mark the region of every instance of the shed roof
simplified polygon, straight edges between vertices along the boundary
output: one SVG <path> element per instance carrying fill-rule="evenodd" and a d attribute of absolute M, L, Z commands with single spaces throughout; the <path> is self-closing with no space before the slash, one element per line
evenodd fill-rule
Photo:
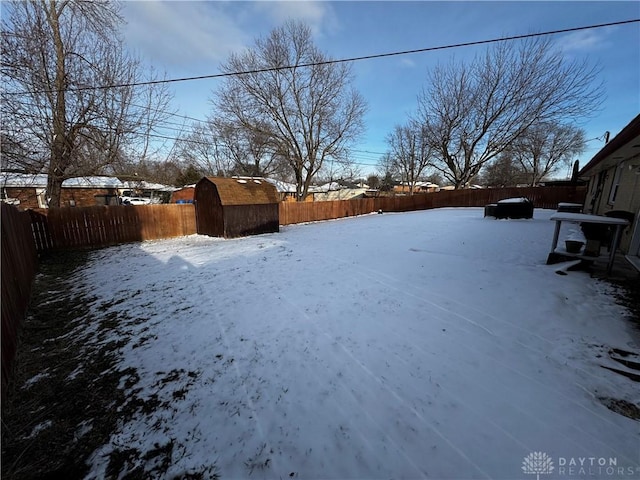
<path fill-rule="evenodd" d="M 198 182 L 197 186 L 206 181 L 213 183 L 217 188 L 218 193 L 222 205 L 243 205 L 266 204 L 278 203 L 279 200 L 276 188 L 270 183 L 263 180 L 253 179 L 243 179 L 212 177 L 205 177 Z"/>

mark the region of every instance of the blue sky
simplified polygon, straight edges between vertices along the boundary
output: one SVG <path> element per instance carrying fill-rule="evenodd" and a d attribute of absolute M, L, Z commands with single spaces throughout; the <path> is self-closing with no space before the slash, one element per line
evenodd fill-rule
<path fill-rule="evenodd" d="M 232 2 L 194 1 L 158 2 L 130 1 L 124 3 L 123 13 L 126 20 L 125 40 L 145 61 L 171 78 L 219 74 L 219 66 L 229 55 L 252 45 L 255 38 L 264 36 L 290 18 L 306 21 L 312 28 L 317 46 L 333 58 L 347 58 L 431 47 L 640 18 L 640 2 L 425 2 Z M 354 62 L 355 86 L 367 100 L 366 131 L 354 151 L 354 159 L 362 165 L 363 175 L 373 171 L 381 153 L 386 151 L 385 137 L 395 125 L 403 123 L 416 107 L 418 94 L 425 84 L 428 71 L 439 63 L 448 62 L 453 55 L 459 61 L 469 60 L 487 47 L 478 46 L 453 49 Z M 551 36 L 552 40 L 571 59 L 585 59 L 601 67 L 605 91 L 603 108 L 583 124 L 588 139 L 600 137 L 608 130 L 613 136 L 640 112 L 640 22 L 626 25 Z M 217 78 L 169 84 L 175 96 L 174 107 L 181 115 L 203 119 L 210 113 L 212 93 L 221 83 Z M 580 160 L 583 166 L 603 145 L 602 140 L 591 140 Z M 166 134 L 175 136 L 176 132 L 169 129 Z"/>

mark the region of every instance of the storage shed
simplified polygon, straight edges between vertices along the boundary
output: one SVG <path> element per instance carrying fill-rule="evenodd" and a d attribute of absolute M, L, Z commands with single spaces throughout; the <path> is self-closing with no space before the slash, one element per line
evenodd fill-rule
<path fill-rule="evenodd" d="M 197 230 L 199 234 L 229 238 L 241 236 L 275 232 L 279 232 L 279 198 L 276 188 L 271 184 L 263 180 L 210 177 L 204 177 L 196 184 L 194 197 L 196 206 Z"/>

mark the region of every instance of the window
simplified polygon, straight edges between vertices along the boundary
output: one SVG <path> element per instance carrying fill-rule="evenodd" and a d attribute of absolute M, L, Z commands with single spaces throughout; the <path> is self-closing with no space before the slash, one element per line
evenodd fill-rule
<path fill-rule="evenodd" d="M 622 162 L 617 166 L 616 170 L 611 187 L 608 203 L 611 205 L 614 205 L 618 191 L 619 186 L 620 182 L 620 179 L 624 165 L 624 162 Z"/>

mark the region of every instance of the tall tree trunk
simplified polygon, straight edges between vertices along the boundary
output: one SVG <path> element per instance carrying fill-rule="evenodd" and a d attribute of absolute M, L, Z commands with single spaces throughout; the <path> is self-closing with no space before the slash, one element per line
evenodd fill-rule
<path fill-rule="evenodd" d="M 55 90 L 55 102 L 53 122 L 53 137 L 51 145 L 51 155 L 48 173 L 48 181 L 47 192 L 50 207 L 60 207 L 60 200 L 61 186 L 68 164 L 68 158 L 70 154 L 66 129 L 66 77 L 64 45 L 61 35 L 59 20 L 59 13 L 56 9 L 57 2 L 50 0 L 46 9 L 51 27 L 56 55 L 56 74 L 54 82 Z"/>

